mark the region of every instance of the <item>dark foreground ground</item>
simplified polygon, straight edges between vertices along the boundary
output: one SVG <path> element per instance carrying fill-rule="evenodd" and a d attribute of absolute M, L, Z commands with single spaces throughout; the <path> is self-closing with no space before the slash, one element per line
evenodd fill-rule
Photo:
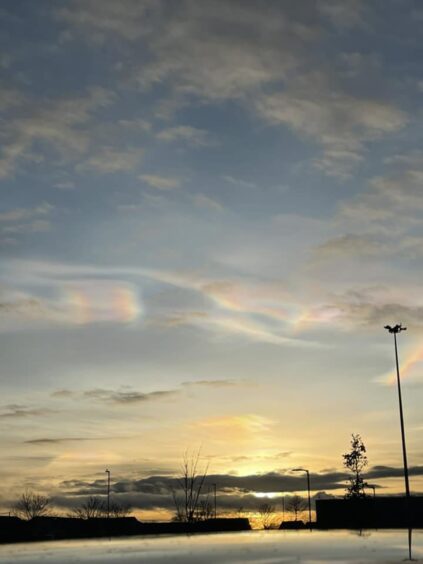
<path fill-rule="evenodd" d="M 84 519 L 60 517 L 41 517 L 26 521 L 13 517 L 0 517 L 0 542 L 3 543 L 90 538 L 130 536 L 176 534 L 188 534 L 212 532 L 246 531 L 251 529 L 248 519 L 242 518 L 222 518 L 212 519 L 190 524 L 186 523 L 164 522 L 145 523 L 138 521 L 135 517 L 117 518 L 107 518 Z"/>
<path fill-rule="evenodd" d="M 337 563 L 397 563 L 406 561 L 409 557 L 409 533 L 403 530 L 381 531 L 303 531 L 253 531 L 234 533 L 185 535 L 150 537 L 136 537 L 121 539 L 100 539 L 14 544 L 0 546 L 0 564 L 37 564 L 41 563 L 52 564 L 82 563 L 99 564 L 269 564 L 303 563 L 310 564 Z M 423 561 L 423 530 L 417 530 L 412 532 L 412 557 L 418 561 Z"/>

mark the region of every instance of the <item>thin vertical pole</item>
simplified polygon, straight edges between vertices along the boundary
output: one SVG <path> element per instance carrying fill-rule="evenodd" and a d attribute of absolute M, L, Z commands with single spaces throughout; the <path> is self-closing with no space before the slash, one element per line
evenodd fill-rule
<path fill-rule="evenodd" d="M 396 362 L 397 382 L 398 389 L 399 407 L 400 416 L 401 432 L 402 441 L 403 459 L 404 470 L 405 488 L 406 497 L 409 498 L 410 496 L 409 482 L 408 469 L 407 458 L 406 445 L 403 413 L 401 389 L 400 376 L 397 344 L 396 333 L 394 333 L 395 353 Z"/>
<path fill-rule="evenodd" d="M 110 517 L 110 470 L 106 470 L 107 476 L 108 474 L 107 487 L 107 519 L 111 518 Z"/>
<path fill-rule="evenodd" d="M 309 521 L 310 531 L 312 527 L 311 512 L 311 503 L 310 484 L 310 478 L 309 471 L 305 471 L 307 472 L 307 478 L 308 496 L 308 507 L 309 517 Z"/>
<path fill-rule="evenodd" d="M 217 517 L 217 484 L 215 483 L 213 484 L 214 492 L 214 519 L 218 518 Z"/>

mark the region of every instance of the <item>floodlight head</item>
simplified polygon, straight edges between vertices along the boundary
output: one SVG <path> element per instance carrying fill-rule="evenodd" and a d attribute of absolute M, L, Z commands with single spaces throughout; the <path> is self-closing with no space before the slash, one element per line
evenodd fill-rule
<path fill-rule="evenodd" d="M 396 325 L 392 327 L 393 326 L 387 325 L 383 327 L 389 331 L 389 333 L 396 334 L 402 331 L 408 330 L 407 329 L 406 327 L 402 327 L 402 324 L 396 324 Z"/>
<path fill-rule="evenodd" d="M 301 471 L 303 472 L 307 472 L 307 470 L 303 468 L 296 468 L 292 469 L 293 472 L 297 472 Z"/>

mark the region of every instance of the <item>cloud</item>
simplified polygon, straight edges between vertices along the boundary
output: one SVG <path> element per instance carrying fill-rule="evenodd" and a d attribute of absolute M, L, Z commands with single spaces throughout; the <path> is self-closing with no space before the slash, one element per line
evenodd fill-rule
<path fill-rule="evenodd" d="M 27 444 L 46 446 L 71 442 L 81 442 L 99 440 L 107 440 L 110 438 L 97 438 L 75 437 L 63 437 L 61 438 L 41 438 L 28 440 L 24 441 L 26 445 Z"/>
<path fill-rule="evenodd" d="M 341 177 L 348 177 L 355 165 L 363 159 L 366 143 L 397 131 L 405 126 L 408 119 L 405 113 L 388 103 L 377 99 L 355 97 L 341 89 L 328 74 L 321 71 L 315 71 L 292 80 L 286 89 L 259 97 L 257 101 L 257 110 L 271 125 L 283 124 L 288 126 L 298 133 L 323 147 L 323 156 L 315 160 L 315 165 L 328 174 Z"/>
<path fill-rule="evenodd" d="M 73 29 L 82 31 L 89 40 L 102 41 L 110 34 L 119 36 L 126 40 L 131 41 L 146 33 L 146 28 L 151 11 L 158 9 L 159 2 L 155 0 L 121 0 L 118 6 L 114 0 L 74 0 L 70 5 L 58 8 L 56 13 L 57 17 L 71 25 Z"/>
<path fill-rule="evenodd" d="M 100 10 L 98 0 L 85 3 L 75 0 L 72 7 L 59 10 L 58 15 L 74 28 L 84 32 L 89 40 L 91 34 L 103 36 L 118 36 L 133 46 L 134 52 L 142 45 L 145 55 L 141 64 L 133 63 L 129 66 L 134 79 L 144 91 L 157 85 L 164 86 L 164 98 L 158 103 L 174 109 L 185 106 L 192 98 L 211 103 L 236 100 L 248 111 L 255 112 L 269 124 L 289 127 L 303 138 L 316 144 L 323 152 L 313 160 L 314 165 L 326 174 L 346 179 L 364 159 L 368 143 L 398 131 L 406 125 L 408 120 L 406 113 L 382 98 L 353 94 L 349 85 L 343 86 L 341 74 L 319 59 L 317 45 L 326 31 L 328 21 L 340 29 L 361 26 L 369 20 L 368 7 L 360 0 L 354 0 L 348 5 L 337 0 L 322 0 L 312 4 L 305 2 L 268 5 L 264 11 L 258 3 L 233 2 L 229 5 L 222 0 L 212 0 L 200 4 L 192 0 L 181 1 L 175 10 L 168 10 L 163 2 L 142 2 L 138 5 L 126 0 L 119 14 L 110 0 L 106 0 Z M 176 125 L 158 132 L 157 137 L 164 141 L 185 141 L 195 145 L 203 145 L 208 142 L 206 132 L 189 125 Z"/>
<path fill-rule="evenodd" d="M 193 199 L 195 205 L 199 207 L 208 209 L 219 212 L 224 210 L 224 206 L 212 198 L 203 194 L 196 194 Z"/>
<path fill-rule="evenodd" d="M 4 283 L 0 297 L 0 303 L 5 315 L 0 320 L 0 326 L 2 330 L 13 331 L 30 327 L 39 327 L 43 328 L 55 325 L 79 326 L 96 323 L 120 323 L 127 324 L 134 323 L 141 313 L 142 306 L 138 290 L 135 286 L 121 280 L 105 279 L 101 277 L 90 276 L 81 278 L 68 276 L 63 272 L 56 277 L 45 273 L 41 276 L 27 277 L 23 272 L 19 284 L 28 290 L 18 290 L 15 283 L 15 290 L 12 285 L 14 275 L 8 280 L 7 274 L 3 278 Z"/>
<path fill-rule="evenodd" d="M 222 178 L 227 182 L 231 184 L 239 185 L 239 186 L 247 188 L 255 188 L 257 187 L 255 183 L 241 179 L 239 179 L 229 175 L 224 175 Z"/>
<path fill-rule="evenodd" d="M 151 187 L 161 190 L 167 190 L 177 188 L 180 186 L 180 180 L 176 178 L 167 177 L 156 175 L 143 174 L 145 175 L 139 175 L 139 179 L 145 182 Z"/>
<path fill-rule="evenodd" d="M 24 95 L 18 90 L 14 88 L 5 87 L 0 84 L 0 111 L 6 110 L 15 106 L 18 106 L 24 103 L 25 99 Z"/>
<path fill-rule="evenodd" d="M 248 440 L 255 435 L 262 435 L 267 434 L 274 423 L 271 419 L 255 414 L 241 414 L 241 415 L 209 417 L 195 422 L 195 426 L 210 430 L 213 434 L 218 435 L 230 436 L 239 440 Z"/>
<path fill-rule="evenodd" d="M 59 188 L 61 190 L 73 190 L 75 187 L 75 183 L 72 181 L 63 181 L 55 184 L 55 187 Z"/>
<path fill-rule="evenodd" d="M 158 400 L 174 396 L 178 392 L 175 390 L 164 390 L 145 393 L 129 390 L 131 391 L 117 391 L 98 388 L 99 389 L 94 389 L 85 391 L 81 394 L 84 398 L 93 399 L 97 401 L 122 405 L 141 403 L 154 400 Z"/>
<path fill-rule="evenodd" d="M 167 142 L 184 141 L 194 146 L 206 146 L 210 144 L 209 135 L 207 131 L 189 126 L 182 126 L 180 125 L 161 130 L 157 134 L 157 139 Z"/>
<path fill-rule="evenodd" d="M 59 321 L 62 317 L 59 311 L 53 306 L 44 300 L 30 296 L 14 295 L 7 299 L 3 298 L 0 302 L 0 311 L 2 314 L 2 320 L 8 330 L 12 329 L 15 324 L 18 325 L 23 322 L 29 324 L 35 321 L 41 320 L 48 321 Z"/>
<path fill-rule="evenodd" d="M 114 96 L 107 90 L 100 88 L 93 88 L 84 95 L 47 101 L 41 104 L 28 104 L 28 115 L 24 117 L 16 117 L 9 119 L 3 131 L 4 139 L 0 156 L 0 178 L 4 178 L 13 174 L 18 163 L 29 162 L 39 158 L 34 151 L 34 143 L 45 143 L 65 160 L 70 160 L 84 153 L 88 148 L 90 141 L 90 131 L 82 127 L 89 122 L 92 117 L 93 112 L 110 104 Z"/>
<path fill-rule="evenodd" d="M 55 207 L 45 202 L 36 207 L 22 208 L 17 208 L 6 211 L 0 212 L 0 224 L 5 223 L 14 223 L 22 221 L 25 221 L 49 215 Z"/>
<path fill-rule="evenodd" d="M 11 234 L 13 235 L 17 234 L 34 233 L 42 233 L 50 231 L 52 225 L 50 221 L 46 220 L 41 220 L 39 219 L 25 223 L 0 227 L 1 231 L 6 234 Z"/>
<path fill-rule="evenodd" d="M 156 317 L 151 320 L 152 323 L 161 327 L 175 327 L 187 325 L 195 323 L 200 320 L 200 322 L 208 317 L 208 315 L 206 312 L 198 311 L 176 311 L 165 316 Z"/>
<path fill-rule="evenodd" d="M 56 413 L 55 411 L 47 408 L 35 408 L 23 405 L 17 404 L 11 404 L 3 407 L 3 412 L 0 412 L 0 418 L 5 419 L 18 419 L 36 417 L 43 417 L 52 414 Z"/>
<path fill-rule="evenodd" d="M 45 262 L 14 261 L 8 263 L 10 270 L 9 278 L 23 277 L 27 285 L 57 290 L 65 288 L 64 300 L 47 302 L 46 306 L 50 320 L 79 324 L 115 320 L 125 322 L 136 320 L 141 312 L 135 291 L 125 292 L 125 309 L 110 310 L 110 303 L 115 304 L 117 300 L 110 300 L 110 293 L 114 293 L 116 286 L 120 287 L 124 283 L 111 280 L 111 276 L 136 278 L 146 280 L 196 293 L 207 301 L 204 310 L 174 310 L 150 314 L 150 322 L 167 327 L 194 325 L 212 333 L 218 338 L 240 338 L 276 345 L 316 346 L 316 343 L 293 338 L 291 332 L 291 324 L 304 308 L 292 301 L 293 297 L 281 283 L 246 279 L 223 280 L 189 271 L 177 271 L 130 267 L 108 268 Z"/>
<path fill-rule="evenodd" d="M 349 258 L 353 256 L 360 256 L 369 257 L 380 256 L 385 253 L 389 253 L 390 249 L 388 245 L 378 241 L 373 237 L 365 235 L 347 234 L 329 240 L 315 248 L 314 253 L 317 260 L 321 260 L 341 258 Z"/>
<path fill-rule="evenodd" d="M 351 221 L 358 226 L 364 225 L 391 233 L 399 229 L 406 230 L 416 224 L 416 217 L 423 208 L 423 195 L 421 189 L 423 178 L 423 166 L 422 155 L 419 151 L 413 153 L 392 155 L 384 161 L 389 167 L 385 174 L 371 178 L 366 189 L 357 196 L 343 203 L 339 210 L 339 222 Z"/>
<path fill-rule="evenodd" d="M 175 108 L 186 106 L 192 98 L 213 103 L 236 99 L 245 110 L 256 113 L 269 124 L 289 127 L 305 140 L 312 142 L 323 151 L 313 159 L 313 164 L 326 174 L 343 179 L 349 178 L 356 167 L 364 160 L 369 143 L 395 133 L 408 123 L 408 115 L 382 96 L 366 96 L 359 87 L 354 94 L 349 82 L 342 79 L 351 75 L 351 60 L 357 72 L 357 61 L 364 61 L 362 53 L 345 53 L 340 72 L 319 58 L 319 46 L 326 34 L 334 32 L 328 22 L 337 28 L 336 32 L 368 24 L 372 11 L 362 0 L 353 0 L 347 4 L 334 0 L 322 0 L 312 4 L 304 2 L 269 5 L 264 11 L 257 3 L 233 2 L 229 6 L 223 0 L 210 0 L 206 4 L 188 0 L 179 3 L 176 9 L 168 10 L 164 2 L 142 2 L 138 5 L 126 0 L 118 14 L 112 1 L 105 0 L 100 11 L 98 0 L 91 0 L 86 3 L 74 0 L 72 7 L 58 10 L 58 15 L 74 30 L 82 31 L 89 40 L 93 38 L 118 37 L 128 43 L 134 54 L 142 47 L 145 54 L 141 63 L 132 62 L 128 66 L 134 80 L 144 90 L 159 85 L 163 86 L 164 98 L 157 103 Z M 157 137 L 164 141 L 185 141 L 195 145 L 208 145 L 207 132 L 189 125 L 175 125 L 158 132 Z"/>
<path fill-rule="evenodd" d="M 216 388 L 227 387 L 231 387 L 239 385 L 239 381 L 235 381 L 224 379 L 217 379 L 215 380 L 199 380 L 182 382 L 181 385 L 183 387 L 209 387 Z"/>
<path fill-rule="evenodd" d="M 75 392 L 71 390 L 63 389 L 59 389 L 61 390 L 55 390 L 55 391 L 51 393 L 51 397 L 56 398 L 62 399 L 71 398 L 75 396 Z"/>
<path fill-rule="evenodd" d="M 337 322 L 347 326 L 374 328 L 381 328 L 394 320 L 401 320 L 404 324 L 409 325 L 416 329 L 423 329 L 423 304 L 415 302 L 412 293 L 407 297 L 407 292 L 405 292 L 401 302 L 395 301 L 399 296 L 391 295 L 383 289 L 376 288 L 367 290 L 358 290 L 346 292 L 340 296 L 334 296 L 332 300 L 332 307 L 337 310 Z"/>
<path fill-rule="evenodd" d="M 374 233 L 364 234 L 360 235 L 356 234 L 347 234 L 335 237 L 318 246 L 313 249 L 313 259 L 318 263 L 330 261 L 348 261 L 355 258 L 365 259 L 366 258 L 371 259 L 375 262 L 382 261 L 395 256 L 410 259 L 420 259 L 423 254 L 423 237 L 402 235 L 398 237 L 395 231 L 391 233 L 387 232 L 381 233 L 376 237 Z"/>
<path fill-rule="evenodd" d="M 225 379 L 218 379 L 214 380 L 195 380 L 182 382 L 179 387 L 173 389 L 163 390 L 156 390 L 149 392 L 142 392 L 138 390 L 128 389 L 118 389 L 118 390 L 99 388 L 95 388 L 86 390 L 74 390 L 62 389 L 53 391 L 50 395 L 52 398 L 62 400 L 92 400 L 98 402 L 125 406 L 170 398 L 180 394 L 185 390 L 192 390 L 196 388 L 216 388 L 237 386 L 241 382 Z"/>
<path fill-rule="evenodd" d="M 228 3 L 217 0 L 200 5 L 195 2 L 183 2 L 169 20 L 164 22 L 161 32 L 151 37 L 149 44 L 155 59 L 138 74 L 140 85 L 169 82 L 178 94 L 191 94 L 207 99 L 242 98 L 245 94 L 284 77 L 287 71 L 297 65 L 303 44 L 315 33 L 304 22 L 304 15 L 294 11 L 268 8 L 262 11 L 259 6 L 242 3 Z"/>
<path fill-rule="evenodd" d="M 241 476 L 230 474 L 211 474 L 207 476 L 207 484 L 218 483 L 218 506 L 222 509 L 235 512 L 241 506 L 247 509 L 256 510 L 260 501 L 256 494 L 279 493 L 280 498 L 288 493 L 305 492 L 306 488 L 306 482 L 303 476 L 289 473 L 270 472 L 261 474 L 253 474 Z M 154 475 L 139 480 L 121 479 L 113 484 L 113 495 L 121 501 L 131 502 L 132 507 L 143 509 L 159 508 L 173 510 L 174 506 L 171 493 L 172 489 L 178 489 L 178 472 L 174 476 L 164 475 Z M 104 480 L 86 481 L 73 480 L 61 483 L 62 488 L 67 489 L 67 496 L 62 498 L 63 504 L 67 505 L 75 503 L 72 499 L 82 496 L 95 495 L 104 492 Z M 344 489 L 348 480 L 348 476 L 345 472 L 330 471 L 311 474 L 311 483 L 312 491 L 320 494 L 324 492 Z M 400 477 L 404 471 L 400 468 L 386 466 L 376 466 L 366 471 L 366 479 L 374 481 Z M 410 475 L 417 476 L 423 476 L 423 466 L 415 466 L 410 468 Z M 380 483 L 376 487 L 383 487 Z"/>
<path fill-rule="evenodd" d="M 362 27 L 366 22 L 366 17 L 368 14 L 366 8 L 367 7 L 363 0 L 351 0 L 347 3 L 340 0 L 318 0 L 318 8 L 322 15 L 330 20 L 333 25 L 339 28 L 347 28 Z"/>
<path fill-rule="evenodd" d="M 130 171 L 137 167 L 142 157 L 143 153 L 141 149 L 130 148 L 126 150 L 119 150 L 112 147 L 104 147 L 98 152 L 90 157 L 78 166 L 78 170 L 85 170 L 90 169 L 103 174 L 107 174 Z"/>

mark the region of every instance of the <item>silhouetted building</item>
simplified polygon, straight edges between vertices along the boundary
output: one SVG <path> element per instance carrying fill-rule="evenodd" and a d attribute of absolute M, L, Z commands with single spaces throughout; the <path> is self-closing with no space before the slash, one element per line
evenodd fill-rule
<path fill-rule="evenodd" d="M 330 499 L 316 500 L 316 525 L 320 528 L 392 528 L 415 527 L 423 527 L 423 496 L 399 497 L 378 497 L 367 497 L 363 499 Z"/>
<path fill-rule="evenodd" d="M 156 522 L 144 523 L 139 521 L 134 517 L 112 518 L 98 518 L 86 519 L 62 517 L 39 517 L 26 521 L 16 517 L 0 517 L 0 542 L 22 542 L 40 540 L 70 539 L 140 535 L 175 534 L 215 532 L 243 531 L 252 529 L 247 518 L 225 518 L 211 519 L 192 523 L 172 522 Z"/>

